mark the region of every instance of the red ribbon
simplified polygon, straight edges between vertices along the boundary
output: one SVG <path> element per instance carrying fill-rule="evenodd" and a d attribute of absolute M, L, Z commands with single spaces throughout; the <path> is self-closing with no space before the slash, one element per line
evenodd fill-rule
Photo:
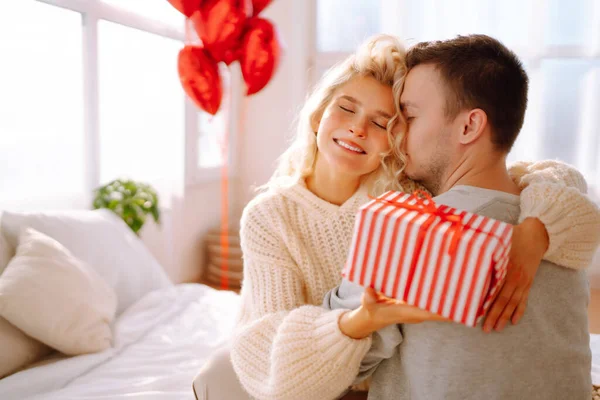
<path fill-rule="evenodd" d="M 454 255 L 458 246 L 458 244 L 463 235 L 464 229 L 466 226 L 462 224 L 462 217 L 453 213 L 436 205 L 431 196 L 425 191 L 420 190 L 414 192 L 411 198 L 404 201 L 392 200 L 378 198 L 374 199 L 378 202 L 384 203 L 409 210 L 429 214 L 429 218 L 423 223 L 422 229 L 419 230 L 419 235 L 416 242 L 415 255 L 418 254 L 423 242 L 429 226 L 435 221 L 436 217 L 440 217 L 442 222 L 450 222 L 451 224 L 449 231 L 452 235 L 452 239 L 448 251 L 449 254 Z M 407 200 L 416 200 L 416 204 L 408 204 Z"/>

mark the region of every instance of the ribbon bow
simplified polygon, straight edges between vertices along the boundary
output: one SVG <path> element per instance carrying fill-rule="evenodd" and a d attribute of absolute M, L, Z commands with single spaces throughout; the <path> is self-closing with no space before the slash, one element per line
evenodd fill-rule
<path fill-rule="evenodd" d="M 382 199 L 376 197 L 375 201 L 392 205 L 398 207 L 413 211 L 417 211 L 425 214 L 429 214 L 429 218 L 423 223 L 422 227 L 419 231 L 419 235 L 416 242 L 415 254 L 419 253 L 421 247 L 428 229 L 431 224 L 435 221 L 437 217 L 441 218 L 442 222 L 450 222 L 451 225 L 448 231 L 452 236 L 451 242 L 448 251 L 448 253 L 454 256 L 465 227 L 462 223 L 462 217 L 436 205 L 429 193 L 422 190 L 418 190 L 413 193 L 413 195 L 404 201 Z M 407 204 L 411 200 L 415 200 L 415 204 Z"/>

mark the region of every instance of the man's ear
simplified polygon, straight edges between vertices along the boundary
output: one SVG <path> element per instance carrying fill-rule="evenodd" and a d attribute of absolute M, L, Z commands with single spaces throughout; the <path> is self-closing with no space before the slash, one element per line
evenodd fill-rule
<path fill-rule="evenodd" d="M 464 145 L 472 143 L 476 140 L 482 135 L 485 130 L 487 126 L 487 114 L 481 109 L 474 109 L 465 114 L 464 119 L 463 131 L 460 136 L 460 143 Z"/>

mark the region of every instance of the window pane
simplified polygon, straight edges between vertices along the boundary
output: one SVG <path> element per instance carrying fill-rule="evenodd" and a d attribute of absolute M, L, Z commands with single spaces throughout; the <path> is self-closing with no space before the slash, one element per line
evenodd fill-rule
<path fill-rule="evenodd" d="M 533 26 L 531 22 L 533 8 L 531 3 L 520 0 L 509 0 L 502 2 L 471 0 L 457 0 L 449 2 L 434 0 L 386 0 L 372 1 L 317 0 L 317 51 L 353 51 L 362 40 L 373 34 L 384 32 L 398 35 L 409 44 L 427 40 L 449 39 L 461 34 L 482 33 L 492 35 L 510 46 L 526 46 L 531 37 Z"/>
<path fill-rule="evenodd" d="M 392 2 L 400 4 L 396 13 L 385 12 L 382 16 L 387 27 L 393 24 L 401 25 L 401 29 L 397 31 L 400 36 L 411 44 L 421 41 L 449 39 L 461 34 L 481 33 L 491 35 L 501 40 L 508 46 L 525 45 L 529 37 L 531 3 L 520 0 L 509 0 L 501 2 L 472 0 L 457 0 L 449 2 L 442 2 L 435 0 L 392 0 Z M 505 21 L 511 21 L 510 25 Z"/>
<path fill-rule="evenodd" d="M 437 2 L 434 0 L 430 0 L 430 5 L 433 1 L 434 5 L 430 6 L 424 18 L 435 18 L 434 22 L 427 25 L 430 29 L 426 34 L 426 40 L 432 40 L 449 39 L 461 34 L 465 35 L 481 32 L 487 21 L 486 7 L 488 3 L 477 0 L 463 0 L 448 2 Z"/>
<path fill-rule="evenodd" d="M 381 15 L 381 6 L 380 1 L 348 0 L 317 0 L 317 47 L 318 51 L 328 52 L 335 51 L 352 51 L 366 38 L 381 31 L 380 27 Z"/>
<path fill-rule="evenodd" d="M 223 158 L 222 145 L 226 127 L 225 126 L 226 120 L 225 113 L 222 108 L 218 115 L 213 116 L 204 112 L 198 112 L 199 135 L 198 140 L 198 168 L 211 168 L 220 167 L 223 163 Z"/>
<path fill-rule="evenodd" d="M 487 18 L 486 25 L 481 27 L 481 32 L 494 37 L 502 41 L 507 47 L 525 47 L 529 45 L 534 32 L 535 26 L 533 14 L 534 10 L 530 1 L 516 0 L 506 0 L 502 1 L 490 1 L 484 2 L 488 7 Z M 536 48 L 539 45 L 535 44 Z"/>
<path fill-rule="evenodd" d="M 543 101 L 543 122 L 541 128 L 544 135 L 542 143 L 542 157 L 547 158 L 558 158 L 572 164 L 578 164 L 577 146 L 583 126 L 582 122 L 584 117 L 582 113 L 586 78 L 595 68 L 600 68 L 600 61 L 548 59 L 542 62 L 541 68 L 543 83 L 542 97 Z"/>
<path fill-rule="evenodd" d="M 593 0 L 571 0 L 567 1 L 557 0 L 549 0 L 547 4 L 546 17 L 545 41 L 547 45 L 585 45 L 589 38 L 591 32 L 592 14 L 591 10 Z"/>
<path fill-rule="evenodd" d="M 386 25 L 390 25 L 395 21 L 399 21 L 401 26 L 399 34 L 402 39 L 407 40 L 408 44 L 413 44 L 417 42 L 434 39 L 436 34 L 435 0 L 407 0 L 402 3 L 402 8 L 399 12 L 401 17 L 396 13 L 386 13 L 383 18 L 386 20 Z"/>
<path fill-rule="evenodd" d="M 138 180 L 147 181 L 157 186 L 158 190 L 170 190 L 173 185 L 183 181 L 184 161 L 184 95 L 180 85 L 176 66 L 178 52 L 182 46 L 180 42 L 125 27 L 102 20 L 99 24 L 99 56 L 100 140 L 101 162 L 100 174 L 102 183 L 123 176 Z"/>
<path fill-rule="evenodd" d="M 592 29 L 593 7 L 595 0 L 576 0 L 572 1 L 552 0 L 545 2 L 542 8 L 536 7 L 534 2 L 518 0 L 497 1 L 463 0 L 446 1 L 430 0 L 380 0 L 376 1 L 346 0 L 317 0 L 317 51 L 351 51 L 366 37 L 383 31 L 398 35 L 410 43 L 427 40 L 449 39 L 459 34 L 483 33 L 496 37 L 509 46 L 525 47 L 530 46 L 539 47 L 540 43 L 534 43 L 536 27 L 543 22 L 545 29 L 545 44 L 550 45 L 586 45 L 592 40 Z"/>
<path fill-rule="evenodd" d="M 1 200 L 11 200 L 42 196 L 47 197 L 77 196 L 85 193 L 85 150 L 83 125 L 82 31 L 80 14 L 38 2 L 21 0 L 9 2 L 4 1 L 0 6 L 0 52 L 2 59 L 0 67 L 0 178 L 2 185 Z"/>
<path fill-rule="evenodd" d="M 600 97 L 600 62 L 596 62 L 594 68 L 588 72 L 582 82 L 582 86 L 584 91 L 582 98 L 581 121 L 577 144 L 577 166 L 587 178 L 589 183 L 595 185 L 600 195 L 600 136 L 597 129 L 600 125 Z"/>
<path fill-rule="evenodd" d="M 142 16 L 156 20 L 167 24 L 175 28 L 183 28 L 184 26 L 185 17 L 165 0 L 101 0 L 105 3 L 133 12 Z"/>
<path fill-rule="evenodd" d="M 198 111 L 198 168 L 213 168 L 222 166 L 224 160 L 222 148 L 225 135 L 231 138 L 230 115 L 231 85 L 231 71 L 222 63 L 218 63 L 220 70 L 223 87 L 223 96 L 219 110 L 217 114 L 213 116 L 203 111 Z M 231 141 L 229 138 L 228 147 L 228 152 L 230 155 Z"/>

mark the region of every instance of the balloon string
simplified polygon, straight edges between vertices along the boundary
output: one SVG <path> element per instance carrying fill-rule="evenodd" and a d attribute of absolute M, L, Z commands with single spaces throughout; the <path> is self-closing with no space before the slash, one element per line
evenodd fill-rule
<path fill-rule="evenodd" d="M 221 192 L 222 198 L 221 221 L 221 261 L 222 259 L 221 268 L 222 272 L 220 285 L 221 289 L 228 289 L 229 285 L 228 276 L 229 240 L 229 236 L 228 232 L 229 228 L 228 215 L 229 210 L 228 199 L 228 173 L 227 162 L 224 158 L 222 169 L 222 177 Z M 222 152 L 225 158 L 227 146 L 226 140 L 222 147 Z"/>
<path fill-rule="evenodd" d="M 221 141 L 221 157 L 222 161 L 221 176 L 221 195 L 222 199 L 221 206 L 221 236 L 220 240 L 221 246 L 221 278 L 220 287 L 223 291 L 229 288 L 229 281 L 228 277 L 229 273 L 228 263 L 229 255 L 229 223 L 228 219 L 229 215 L 229 206 L 228 189 L 229 185 L 228 178 L 228 162 L 229 164 L 228 140 L 230 132 L 230 100 L 228 98 L 225 119 L 225 125 Z M 230 93 L 229 87 L 223 92 Z"/>

